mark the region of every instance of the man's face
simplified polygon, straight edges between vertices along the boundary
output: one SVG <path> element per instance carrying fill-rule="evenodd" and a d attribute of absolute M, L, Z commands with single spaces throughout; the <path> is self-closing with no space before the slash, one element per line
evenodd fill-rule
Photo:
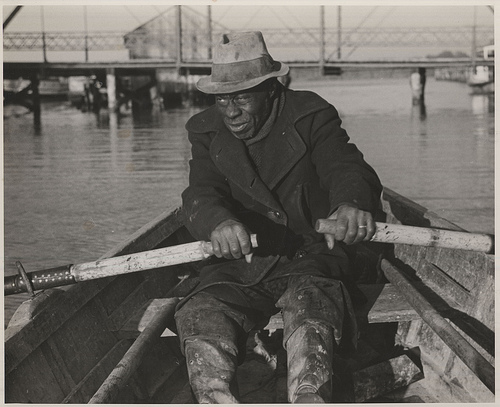
<path fill-rule="evenodd" d="M 222 116 L 226 126 L 234 136 L 242 140 L 250 139 L 256 135 L 269 115 L 272 105 L 271 101 L 274 90 L 273 88 L 257 86 L 251 89 L 224 95 L 217 95 L 215 99 L 217 107 Z"/>

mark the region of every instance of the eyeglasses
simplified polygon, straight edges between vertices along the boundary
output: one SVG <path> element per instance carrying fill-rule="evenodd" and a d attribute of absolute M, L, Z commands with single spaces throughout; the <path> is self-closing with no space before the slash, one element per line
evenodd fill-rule
<path fill-rule="evenodd" d="M 216 103 L 222 106 L 228 106 L 231 100 L 235 105 L 239 106 L 242 106 L 248 103 L 249 103 L 252 98 L 253 97 L 249 94 L 239 94 L 235 95 L 217 95 L 215 99 Z"/>

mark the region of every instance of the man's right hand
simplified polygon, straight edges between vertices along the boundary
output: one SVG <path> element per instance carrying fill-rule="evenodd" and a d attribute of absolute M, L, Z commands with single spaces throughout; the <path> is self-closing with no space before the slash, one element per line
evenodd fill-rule
<path fill-rule="evenodd" d="M 249 264 L 251 260 L 251 251 L 252 247 L 251 243 L 249 230 L 240 222 L 233 220 L 227 220 L 220 223 L 212 232 L 210 237 L 213 249 L 214 255 L 219 258 L 234 259 L 239 259 L 244 255 Z"/>

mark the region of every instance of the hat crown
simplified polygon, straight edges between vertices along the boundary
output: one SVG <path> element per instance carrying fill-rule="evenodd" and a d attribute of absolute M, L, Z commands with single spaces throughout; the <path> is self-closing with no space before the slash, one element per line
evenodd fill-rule
<path fill-rule="evenodd" d="M 252 32 L 234 32 L 223 34 L 221 39 L 214 49 L 214 54 L 212 64 L 212 71 L 210 76 L 201 78 L 197 83 L 197 87 L 201 92 L 215 94 L 235 92 L 251 88 L 270 78 L 286 75 L 289 69 L 286 64 L 273 60 L 267 49 L 262 33 L 258 31 Z"/>
<path fill-rule="evenodd" d="M 268 51 L 261 32 L 237 32 L 233 33 L 223 34 L 221 41 L 217 45 L 214 51 L 213 64 L 223 64 L 246 61 L 264 57 L 270 58 L 272 59 Z"/>

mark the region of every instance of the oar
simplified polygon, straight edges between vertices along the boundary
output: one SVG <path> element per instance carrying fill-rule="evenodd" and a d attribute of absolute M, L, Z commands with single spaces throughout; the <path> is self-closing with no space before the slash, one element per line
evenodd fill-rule
<path fill-rule="evenodd" d="M 25 292 L 32 293 L 37 290 L 62 286 L 84 281 L 164 267 L 203 260 L 213 255 L 213 250 L 210 242 L 200 241 L 121 256 L 85 263 L 67 265 L 55 268 L 26 273 L 18 261 L 19 275 L 8 276 L 4 278 L 4 295 L 10 295 Z M 254 248 L 258 246 L 256 235 L 251 234 L 251 243 Z"/>
<path fill-rule="evenodd" d="M 423 246 L 427 246 L 476 251 L 488 253 L 492 253 L 494 249 L 494 235 L 480 234 L 447 230 L 441 229 L 419 227 L 376 222 L 376 232 L 370 241 L 385 243 L 394 243 Z M 334 234 L 336 229 L 336 221 L 329 219 L 319 219 L 316 224 L 316 231 L 323 233 Z"/>
<path fill-rule="evenodd" d="M 4 280 L 4 295 L 9 295 L 25 292 L 32 293 L 37 290 L 72 284 L 83 281 L 140 271 L 197 261 L 205 259 L 213 254 L 211 244 L 201 241 L 106 259 L 93 262 L 67 265 L 50 269 L 26 273 L 20 263 L 17 263 L 19 275 L 7 276 Z M 439 229 L 391 224 L 376 222 L 376 231 L 371 240 L 375 242 L 430 246 L 492 253 L 494 249 L 494 235 L 478 234 Z M 319 219 L 316 224 L 316 230 L 321 233 L 335 233 L 336 221 L 328 219 Z M 257 247 L 256 235 L 252 235 L 252 246 Z"/>
<path fill-rule="evenodd" d="M 422 319 L 465 364 L 481 381 L 491 392 L 495 392 L 495 369 L 478 350 L 471 345 L 444 317 L 440 315 L 427 299 L 416 289 L 402 271 L 385 259 L 381 260 L 381 268 L 389 281 L 395 285 L 408 302 L 416 311 Z"/>

